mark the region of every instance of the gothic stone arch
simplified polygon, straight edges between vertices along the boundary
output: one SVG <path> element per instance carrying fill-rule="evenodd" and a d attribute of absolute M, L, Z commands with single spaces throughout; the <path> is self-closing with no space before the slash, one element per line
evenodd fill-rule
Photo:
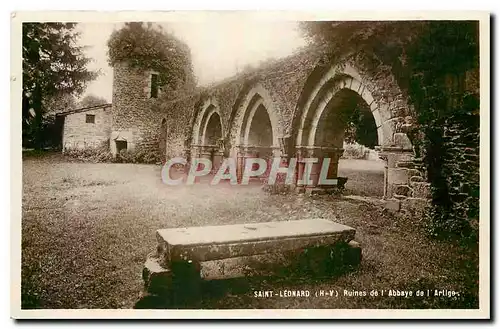
<path fill-rule="evenodd" d="M 192 128 L 191 149 L 191 154 L 193 158 L 200 157 L 210 159 L 212 162 L 214 172 L 219 167 L 223 159 L 224 147 L 223 143 L 224 133 L 225 132 L 218 103 L 213 97 L 209 99 L 205 100 L 200 109 L 195 116 Z"/>
<path fill-rule="evenodd" d="M 256 111 L 262 106 L 266 111 L 271 124 L 272 142 L 272 146 L 275 147 L 279 146 L 278 137 L 280 133 L 280 127 L 279 118 L 274 104 L 267 90 L 262 85 L 257 84 L 246 93 L 242 100 L 238 105 L 233 119 L 231 125 L 231 136 L 230 134 L 231 144 L 236 147 L 247 145 L 250 130 Z"/>
<path fill-rule="evenodd" d="M 269 173 L 270 165 L 273 157 L 279 153 L 279 140 L 282 130 L 277 109 L 268 91 L 260 84 L 255 84 L 251 89 L 242 91 L 241 101 L 234 107 L 235 111 L 232 116 L 229 138 L 231 146 L 231 156 L 237 160 L 237 169 L 238 177 L 241 178 L 242 171 L 247 158 L 258 157 L 268 159 L 268 170 L 264 177 Z"/>
<path fill-rule="evenodd" d="M 328 173 L 328 178 L 332 178 L 337 176 L 338 161 L 343 152 L 341 144 L 333 147 L 326 147 L 322 145 L 317 145 L 317 132 L 325 112 L 340 93 L 347 91 L 356 93 L 366 104 L 370 109 L 376 125 L 380 154 L 387 162 L 385 174 L 384 198 L 393 197 L 395 186 L 407 184 L 409 179 L 407 169 L 396 168 L 398 163 L 409 161 L 413 158 L 412 147 L 407 135 L 397 130 L 402 120 L 391 105 L 382 99 L 383 92 L 378 88 L 374 78 L 370 79 L 361 75 L 352 65 L 331 66 L 320 78 L 312 82 L 312 88 L 304 88 L 303 102 L 297 110 L 293 135 L 298 158 L 316 157 L 320 159 L 320 163 L 325 158 L 331 158 Z M 314 178 L 319 175 L 316 171 L 322 166 L 318 164 L 313 170 Z M 303 168 L 299 161 L 299 180 Z M 316 188 L 318 184 L 316 180 L 309 188 Z"/>

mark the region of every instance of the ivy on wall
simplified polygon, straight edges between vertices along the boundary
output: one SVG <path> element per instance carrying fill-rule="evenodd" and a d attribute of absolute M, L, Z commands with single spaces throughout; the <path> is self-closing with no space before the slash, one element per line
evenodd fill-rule
<path fill-rule="evenodd" d="M 121 29 L 113 31 L 108 42 L 108 62 L 112 66 L 120 62 L 125 62 L 133 67 L 138 68 L 144 71 L 151 70 L 158 72 L 159 76 L 158 83 L 167 95 L 173 96 L 172 92 L 182 90 L 193 88 L 196 84 L 191 61 L 191 56 L 189 47 L 183 42 L 171 34 L 163 30 L 161 26 L 150 23 L 138 22 L 127 22 Z"/>
<path fill-rule="evenodd" d="M 433 209 L 429 223 L 431 234 L 439 235 L 475 236 L 474 224 L 478 219 L 478 183 L 479 157 L 479 142 L 476 137 L 479 131 L 479 23 L 475 21 L 418 21 L 360 22 L 302 22 L 302 30 L 311 43 L 321 45 L 325 59 L 338 58 L 344 62 L 353 61 L 361 66 L 372 76 L 393 76 L 399 87 L 408 99 L 418 123 L 408 134 L 416 150 L 416 155 L 423 158 L 432 189 Z M 463 167 L 458 175 L 456 165 L 464 166 L 465 162 L 473 174 L 465 174 Z"/>

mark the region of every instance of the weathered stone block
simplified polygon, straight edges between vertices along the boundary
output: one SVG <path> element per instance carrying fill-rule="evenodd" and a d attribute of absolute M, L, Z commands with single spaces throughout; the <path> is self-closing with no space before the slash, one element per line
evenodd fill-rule
<path fill-rule="evenodd" d="M 395 168 L 397 163 L 400 162 L 407 161 L 411 161 L 413 160 L 413 156 L 412 154 L 408 152 L 402 152 L 401 148 L 393 151 L 388 151 L 384 148 L 383 147 L 382 152 L 382 153 L 387 160 L 387 166 L 390 168 Z"/>
<path fill-rule="evenodd" d="M 419 182 L 424 182 L 424 178 L 420 176 L 411 176 L 410 179 L 410 183 Z"/>
<path fill-rule="evenodd" d="M 408 183 L 408 169 L 404 168 L 388 168 L 388 179 L 387 177 L 388 184 L 395 185 L 403 185 Z"/>
<path fill-rule="evenodd" d="M 148 293 L 156 295 L 164 295 L 169 293 L 172 289 L 173 277 L 171 270 L 160 265 L 159 258 L 149 255 L 144 265 L 142 276 L 144 281 L 145 289 Z"/>
<path fill-rule="evenodd" d="M 358 89 L 362 98 L 363 98 L 368 105 L 371 105 L 374 101 L 374 99 L 371 93 L 367 87 L 363 88 L 359 82 L 359 87 Z M 356 87 L 358 87 L 357 85 Z"/>
<path fill-rule="evenodd" d="M 396 167 L 398 168 L 402 168 L 413 169 L 415 165 L 414 164 L 412 161 L 400 161 L 396 163 Z"/>
<path fill-rule="evenodd" d="M 393 194 L 393 198 L 397 199 L 398 200 L 402 200 L 407 198 L 407 196 L 403 195 Z"/>
<path fill-rule="evenodd" d="M 394 145 L 400 147 L 401 147 L 404 149 L 411 150 L 413 147 L 411 142 L 408 137 L 406 133 L 395 133 L 393 137 L 394 139 Z"/>
<path fill-rule="evenodd" d="M 422 174 L 420 170 L 416 169 L 408 169 L 408 175 L 409 177 L 418 176 L 422 176 Z"/>
<path fill-rule="evenodd" d="M 385 204 L 384 205 L 385 209 L 387 209 L 392 212 L 397 212 L 400 210 L 401 206 L 401 201 L 396 199 L 387 199 L 389 200 L 385 200 Z"/>
<path fill-rule="evenodd" d="M 394 187 L 394 193 L 398 195 L 407 196 L 409 195 L 410 187 L 407 185 L 399 185 Z"/>
<path fill-rule="evenodd" d="M 377 132 L 379 136 L 379 142 L 382 145 L 393 145 L 394 143 L 393 135 L 395 130 L 395 126 L 396 124 L 394 120 L 391 119 L 384 122 L 378 127 L 377 128 Z M 381 140 L 380 138 L 381 136 L 382 138 Z M 374 113 L 376 112 L 371 112 Z"/>
<path fill-rule="evenodd" d="M 430 183 L 424 182 L 414 182 L 410 184 L 413 191 L 412 196 L 416 198 L 421 198 L 425 199 L 430 198 L 432 197 L 430 187 Z"/>
<path fill-rule="evenodd" d="M 362 249 L 360 244 L 356 241 L 353 240 L 348 243 L 348 247 L 345 252 L 344 259 L 344 264 L 354 266 L 356 266 L 360 264 L 362 260 Z"/>
<path fill-rule="evenodd" d="M 198 262 L 266 253 L 270 250 L 281 252 L 306 248 L 319 245 L 334 245 L 338 243 L 352 241 L 356 230 L 348 226 L 321 219 L 308 220 L 286 221 L 230 225 L 164 229 L 157 231 L 157 239 L 159 243 L 165 243 L 168 254 L 167 259 Z"/>

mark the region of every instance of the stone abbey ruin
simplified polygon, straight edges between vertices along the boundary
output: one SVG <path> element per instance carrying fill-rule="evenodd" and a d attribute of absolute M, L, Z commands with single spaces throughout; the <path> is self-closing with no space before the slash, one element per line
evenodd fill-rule
<path fill-rule="evenodd" d="M 379 157 L 385 161 L 383 198 L 387 208 L 397 212 L 402 209 L 421 213 L 431 202 L 431 186 L 420 150 L 422 134 L 418 129 L 417 116 L 407 94 L 402 91 L 397 79 L 390 70 L 375 67 L 349 58 L 325 58 L 313 46 L 290 56 L 237 75 L 210 86 L 172 96 L 164 92 L 158 82 L 158 72 L 135 67 L 124 61 L 114 64 L 112 104 L 71 111 L 62 114 L 65 118 L 63 133 L 63 151 L 108 145 L 110 153 L 115 157 L 125 150 L 129 152 L 150 152 L 163 161 L 176 157 L 210 159 L 216 168 L 225 158 L 234 158 L 240 173 L 246 158 L 266 158 L 281 157 L 284 164 L 292 157 L 299 159 L 294 183 L 299 181 L 304 169 L 301 159 L 314 157 L 320 160 L 313 168 L 313 173 L 318 171 L 324 158 L 331 158 L 327 177 L 337 177 L 338 161 L 343 153 L 343 144 L 349 123 L 347 118 L 355 112 L 362 119 Z M 446 160 L 450 165 L 458 165 L 460 170 L 449 173 L 465 172 L 468 178 L 458 177 L 450 179 L 450 190 L 459 204 L 467 203 L 460 211 L 468 211 L 471 203 L 471 190 L 478 187 L 478 127 L 474 128 L 470 140 L 459 142 L 462 126 L 450 123 L 446 142 L 454 150 Z M 295 191 L 301 192 L 322 189 L 313 178 L 314 183 L 307 186 L 293 185 Z"/>

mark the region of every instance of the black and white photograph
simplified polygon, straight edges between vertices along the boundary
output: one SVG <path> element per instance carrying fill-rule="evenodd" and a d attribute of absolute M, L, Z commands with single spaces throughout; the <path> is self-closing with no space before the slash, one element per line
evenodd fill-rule
<path fill-rule="evenodd" d="M 385 315 L 398 318 L 490 318 L 489 89 L 489 13 L 480 12 L 445 12 L 339 15 L 334 13 L 245 11 L 153 12 L 60 12 L 13 12 L 11 22 L 11 122 L 13 155 L 13 199 L 20 203 L 12 215 L 12 318 L 200 318 L 370 318 Z"/>

